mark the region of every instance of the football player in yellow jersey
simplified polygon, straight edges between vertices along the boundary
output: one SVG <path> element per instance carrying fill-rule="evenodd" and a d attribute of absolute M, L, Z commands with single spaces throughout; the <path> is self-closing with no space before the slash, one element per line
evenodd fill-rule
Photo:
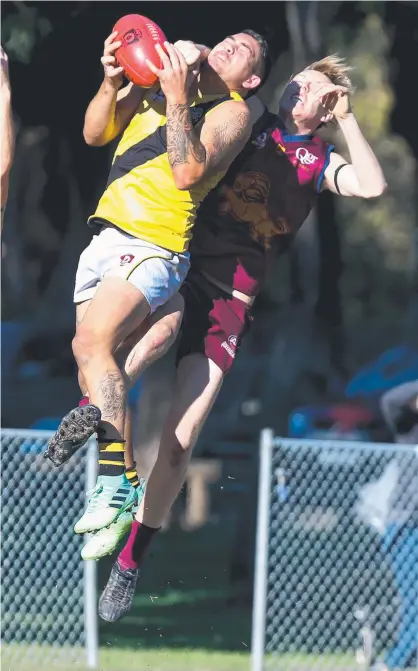
<path fill-rule="evenodd" d="M 85 119 L 84 136 L 88 144 L 101 146 L 122 135 L 116 151 L 105 191 L 90 221 L 99 230 L 81 256 L 75 283 L 74 300 L 77 306 L 77 327 L 73 345 L 83 392 L 88 395 L 89 403 L 74 409 L 64 417 L 45 454 L 57 467 L 63 464 L 96 430 L 99 443 L 99 471 L 97 483 L 84 514 L 74 527 L 77 533 L 96 531 L 110 524 L 136 503 L 143 490 L 131 460 L 125 472 L 125 421 L 127 385 L 115 354 L 120 344 L 146 330 L 156 309 L 163 306 L 178 290 L 189 268 L 188 245 L 197 207 L 206 194 L 215 186 L 246 142 L 251 129 L 251 119 L 244 97 L 259 86 L 265 71 L 267 45 L 261 36 L 249 30 L 228 37 L 208 53 L 206 47 L 184 57 L 181 49 L 166 42 L 166 54 L 161 49 L 162 69 L 157 71 L 159 86 L 146 92 L 130 84 L 122 90 L 122 71 L 116 64 L 114 53 L 120 44 L 115 33 L 106 40 L 103 57 L 104 81 L 88 108 Z M 192 89 L 193 74 L 198 71 L 198 60 L 204 60 L 204 64 Z"/>

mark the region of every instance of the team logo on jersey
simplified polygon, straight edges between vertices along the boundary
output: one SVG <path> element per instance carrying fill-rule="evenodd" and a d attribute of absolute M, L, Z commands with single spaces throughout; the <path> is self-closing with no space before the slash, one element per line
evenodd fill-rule
<path fill-rule="evenodd" d="M 126 265 L 130 263 L 135 259 L 134 255 L 130 254 L 125 254 L 120 257 L 120 266 Z"/>
<path fill-rule="evenodd" d="M 199 107 L 191 107 L 190 109 L 192 124 L 196 124 L 202 117 L 204 113 L 203 109 Z"/>
<path fill-rule="evenodd" d="M 220 214 L 226 214 L 233 216 L 235 220 L 248 225 L 251 237 L 266 249 L 270 248 L 274 237 L 289 233 L 290 227 L 286 219 L 280 216 L 275 216 L 274 212 L 270 211 L 269 204 L 270 182 L 266 174 L 250 171 L 243 173 L 239 173 L 236 178 L 232 187 L 225 185 L 221 186 L 221 201 L 219 209 Z"/>
<path fill-rule="evenodd" d="M 263 148 L 266 144 L 268 136 L 268 132 L 263 132 L 255 139 L 253 140 L 252 144 L 256 146 L 256 147 L 260 149 Z"/>
<path fill-rule="evenodd" d="M 305 147 L 301 147 L 296 150 L 296 156 L 299 162 L 303 165 L 311 165 L 316 161 L 318 160 L 318 157 L 309 152 Z"/>
<path fill-rule="evenodd" d="M 222 341 L 224 342 L 220 346 L 225 349 L 229 355 L 233 358 L 235 358 L 237 343 L 238 345 L 238 337 L 234 335 L 232 335 L 228 337 L 227 341 Z"/>

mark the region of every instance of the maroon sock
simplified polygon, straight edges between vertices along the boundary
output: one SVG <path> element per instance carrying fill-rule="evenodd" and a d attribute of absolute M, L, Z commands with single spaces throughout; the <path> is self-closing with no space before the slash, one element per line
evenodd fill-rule
<path fill-rule="evenodd" d="M 135 520 L 134 519 L 131 529 L 130 535 L 124 547 L 118 557 L 118 564 L 124 569 L 135 569 L 139 567 L 150 543 L 155 534 L 159 529 L 149 527 Z"/>
<path fill-rule="evenodd" d="M 79 407 L 85 406 L 85 405 L 89 404 L 89 397 L 87 396 L 83 396 L 80 400 L 78 404 Z"/>

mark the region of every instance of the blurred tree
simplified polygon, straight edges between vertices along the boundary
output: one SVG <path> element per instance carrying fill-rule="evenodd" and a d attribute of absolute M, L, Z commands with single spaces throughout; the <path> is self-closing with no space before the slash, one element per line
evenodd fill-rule
<path fill-rule="evenodd" d="M 343 255 L 345 267 L 342 283 L 347 331 L 351 345 L 352 364 L 358 365 L 406 336 L 408 309 L 412 299 L 411 285 L 415 262 L 412 241 L 414 234 L 414 176 L 415 164 L 411 150 L 405 140 L 390 131 L 390 117 L 394 102 L 394 94 L 389 82 L 389 69 L 388 52 L 392 43 L 383 20 L 382 9 L 378 3 L 363 3 L 364 23 L 354 31 L 342 25 L 335 26 L 330 36 L 329 49 L 344 52 L 355 68 L 354 77 L 357 88 L 354 101 L 356 114 L 359 122 L 382 164 L 389 186 L 387 194 L 376 200 L 338 199 L 338 211 L 343 224 L 344 236 Z"/>
<path fill-rule="evenodd" d="M 7 14 L 2 23 L 2 42 L 5 47 L 7 52 L 16 60 L 27 65 L 31 62 L 33 51 L 41 39 L 51 33 L 53 29 L 51 21 L 44 15 L 42 8 L 33 5 L 29 6 L 23 2 L 15 2 L 10 3 L 17 11 Z"/>

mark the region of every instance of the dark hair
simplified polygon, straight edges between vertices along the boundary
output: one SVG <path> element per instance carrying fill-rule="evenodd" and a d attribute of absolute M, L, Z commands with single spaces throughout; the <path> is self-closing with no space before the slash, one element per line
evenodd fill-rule
<path fill-rule="evenodd" d="M 272 65 L 270 56 L 269 51 L 269 46 L 267 40 L 259 33 L 251 29 L 246 29 L 241 31 L 242 33 L 250 36 L 258 42 L 260 49 L 260 70 L 259 74 L 261 79 L 261 85 L 267 78 L 271 70 Z M 250 91 L 253 93 L 256 89 Z"/>

